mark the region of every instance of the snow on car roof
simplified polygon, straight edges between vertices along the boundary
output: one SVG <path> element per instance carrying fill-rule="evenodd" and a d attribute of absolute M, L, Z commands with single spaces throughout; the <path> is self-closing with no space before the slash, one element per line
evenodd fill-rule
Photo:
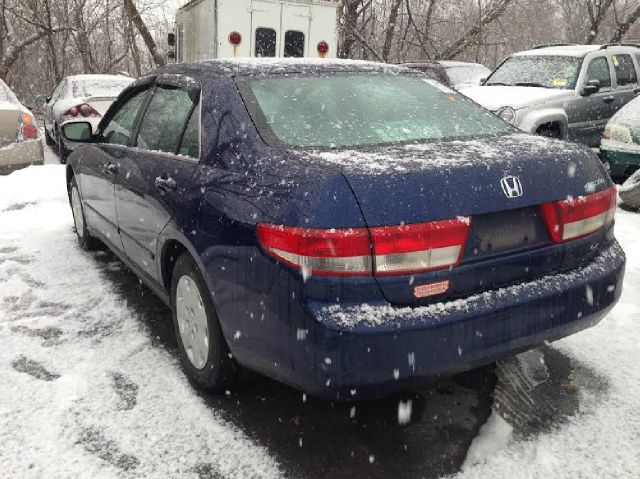
<path fill-rule="evenodd" d="M 440 64 L 446 67 L 469 67 L 484 66 L 484 65 L 474 62 L 457 61 L 449 60 L 442 60 L 437 62 Z"/>
<path fill-rule="evenodd" d="M 397 73 L 406 72 L 416 72 L 406 67 L 396 65 L 360 60 L 326 59 L 314 58 L 228 58 L 226 59 L 218 59 L 204 60 L 189 64 L 172 64 L 159 70 L 169 72 L 182 71 L 196 74 L 208 72 L 225 76 L 260 74 L 296 73 L 294 72 L 308 73 L 316 71 L 358 71 L 381 72 L 393 72 Z"/>
<path fill-rule="evenodd" d="M 533 49 L 514 53 L 513 56 L 547 56 L 549 55 L 562 56 L 583 57 L 590 53 L 601 49 L 603 45 L 565 45 L 561 46 L 553 46 Z"/>

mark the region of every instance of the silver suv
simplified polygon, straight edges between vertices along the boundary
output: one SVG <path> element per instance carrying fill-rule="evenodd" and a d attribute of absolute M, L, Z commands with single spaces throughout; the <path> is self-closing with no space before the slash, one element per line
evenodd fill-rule
<path fill-rule="evenodd" d="M 640 48 L 632 45 L 556 45 L 538 46 L 531 50 L 515 53 L 502 62 L 485 81 L 483 85 L 462 90 L 464 94 L 524 131 L 579 142 L 592 147 L 598 147 L 607 121 L 623 106 L 640 93 L 638 74 L 640 63 Z"/>

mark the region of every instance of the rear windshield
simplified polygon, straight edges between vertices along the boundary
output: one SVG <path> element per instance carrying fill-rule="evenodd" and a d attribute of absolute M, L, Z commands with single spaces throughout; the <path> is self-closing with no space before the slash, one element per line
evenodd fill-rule
<path fill-rule="evenodd" d="M 71 97 L 108 97 L 110 98 L 117 97 L 121 91 L 134 80 L 123 76 L 122 78 L 101 78 L 81 80 L 76 80 L 72 82 L 71 92 Z"/>
<path fill-rule="evenodd" d="M 300 147 L 345 147 L 415 141 L 436 140 L 506 133 L 513 130 L 506 123 L 463 96 L 443 87 L 419 74 L 402 76 L 378 74 L 343 74 L 322 76 L 287 76 L 253 79 L 241 86 L 245 101 L 263 138 L 270 144 L 277 143 Z"/>
<path fill-rule="evenodd" d="M 485 85 L 509 85 L 539 87 L 563 89 L 575 89 L 582 61 L 580 58 L 564 56 L 515 56 L 508 59 L 496 69 Z"/>

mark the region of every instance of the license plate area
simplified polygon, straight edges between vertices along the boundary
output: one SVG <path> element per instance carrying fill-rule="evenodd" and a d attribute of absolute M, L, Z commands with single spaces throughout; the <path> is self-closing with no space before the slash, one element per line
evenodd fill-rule
<path fill-rule="evenodd" d="M 470 260 L 502 253 L 534 247 L 548 242 L 549 238 L 538 206 L 523 208 L 476 216 L 472 218 L 471 229 L 465 251 L 465 259 Z"/>

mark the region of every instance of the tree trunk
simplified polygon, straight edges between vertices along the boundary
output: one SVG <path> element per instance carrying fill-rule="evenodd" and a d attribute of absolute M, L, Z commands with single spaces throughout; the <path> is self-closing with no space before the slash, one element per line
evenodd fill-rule
<path fill-rule="evenodd" d="M 610 40 L 610 43 L 617 43 L 621 42 L 623 38 L 628 32 L 631 28 L 640 18 L 640 6 L 638 6 L 627 18 L 623 23 L 619 23 Z"/>
<path fill-rule="evenodd" d="M 154 61 L 157 66 L 162 66 L 166 65 L 166 60 L 160 53 L 155 42 L 148 29 L 141 17 L 133 0 L 124 0 L 124 6 L 128 16 L 136 27 L 143 39 Z"/>
<path fill-rule="evenodd" d="M 395 32 L 396 23 L 397 21 L 399 8 L 401 4 L 401 0 L 393 0 L 393 1 L 389 15 L 389 19 L 385 33 L 385 38 L 382 53 L 383 60 L 388 63 L 392 43 Z"/>

